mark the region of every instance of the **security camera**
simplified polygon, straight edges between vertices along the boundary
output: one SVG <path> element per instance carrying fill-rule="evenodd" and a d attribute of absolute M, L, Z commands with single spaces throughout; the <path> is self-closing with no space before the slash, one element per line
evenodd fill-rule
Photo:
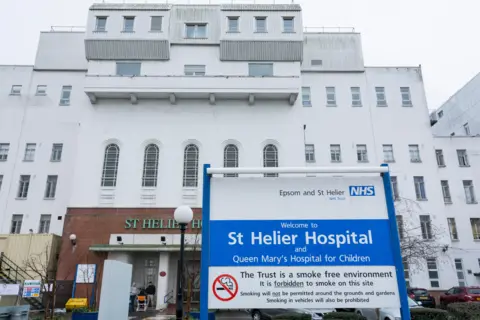
<path fill-rule="evenodd" d="M 74 246 L 76 245 L 76 241 L 77 237 L 75 234 L 71 234 L 69 237 L 70 240 L 72 245 Z"/>

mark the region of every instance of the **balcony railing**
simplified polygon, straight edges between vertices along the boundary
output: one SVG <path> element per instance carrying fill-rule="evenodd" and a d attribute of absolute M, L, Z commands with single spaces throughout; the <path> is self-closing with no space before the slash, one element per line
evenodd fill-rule
<path fill-rule="evenodd" d="M 82 26 L 51 26 L 51 32 L 84 32 L 86 31 L 86 27 Z"/>
<path fill-rule="evenodd" d="M 355 28 L 353 27 L 304 27 L 304 32 L 307 33 L 353 33 L 355 32 Z"/>

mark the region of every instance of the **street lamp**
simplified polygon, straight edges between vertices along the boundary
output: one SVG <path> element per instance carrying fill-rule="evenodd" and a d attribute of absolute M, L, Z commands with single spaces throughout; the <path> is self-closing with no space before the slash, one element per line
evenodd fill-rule
<path fill-rule="evenodd" d="M 180 266 L 179 275 L 177 275 L 177 288 L 176 311 L 176 320 L 183 320 L 183 294 L 182 281 L 184 270 L 184 253 L 185 249 L 184 244 L 185 232 L 187 224 L 191 222 L 193 218 L 193 213 L 192 209 L 188 206 L 179 206 L 174 212 L 174 218 L 179 225 L 181 234 L 180 245 Z"/>

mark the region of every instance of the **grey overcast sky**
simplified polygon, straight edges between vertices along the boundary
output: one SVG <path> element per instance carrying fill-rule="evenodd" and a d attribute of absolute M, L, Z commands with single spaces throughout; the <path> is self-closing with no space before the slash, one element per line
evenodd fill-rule
<path fill-rule="evenodd" d="M 324 26 L 329 27 L 353 27 L 362 34 L 365 64 L 369 66 L 413 66 L 422 65 L 429 109 L 436 109 L 450 96 L 480 71 L 480 42 L 478 33 L 480 29 L 480 0 L 404 0 L 400 1 L 386 0 L 293 0 L 303 6 L 304 25 L 312 27 Z M 33 64 L 40 31 L 50 30 L 50 26 L 85 26 L 89 5 L 102 0 L 1 0 L 3 14 L 0 20 L 0 36 L 6 46 L 0 49 L 0 64 Z M 208 3 L 208 0 L 170 0 L 169 3 Z M 125 0 L 129 3 L 166 2 L 161 0 Z M 238 3 L 253 3 L 255 0 L 232 0 Z M 273 3 L 275 0 L 256 0 L 257 3 Z M 292 0 L 277 0 L 276 3 L 288 3 Z M 211 0 L 211 3 L 232 2 L 228 1 Z M 105 2 L 125 2 L 121 0 L 105 0 Z"/>

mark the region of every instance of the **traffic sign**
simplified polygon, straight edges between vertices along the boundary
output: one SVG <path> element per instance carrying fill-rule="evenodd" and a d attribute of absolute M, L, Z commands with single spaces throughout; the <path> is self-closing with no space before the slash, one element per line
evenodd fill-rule
<path fill-rule="evenodd" d="M 238 284 L 235 278 L 228 274 L 223 274 L 218 276 L 217 276 L 213 282 L 212 289 L 213 294 L 218 300 L 226 302 L 232 300 L 237 295 L 238 291 Z"/>

